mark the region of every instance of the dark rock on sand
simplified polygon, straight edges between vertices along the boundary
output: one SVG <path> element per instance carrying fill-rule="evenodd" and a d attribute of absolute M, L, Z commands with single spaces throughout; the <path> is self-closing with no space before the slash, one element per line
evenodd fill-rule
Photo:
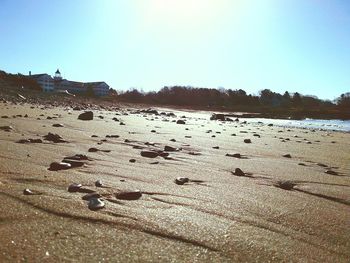
<path fill-rule="evenodd" d="M 97 180 L 95 183 L 95 186 L 98 187 L 102 187 L 103 185 L 103 184 L 101 180 Z"/>
<path fill-rule="evenodd" d="M 232 154 L 227 153 L 226 156 L 231 157 L 237 158 L 241 158 L 241 154 L 240 153 L 236 153 Z"/>
<path fill-rule="evenodd" d="M 225 121 L 225 115 L 223 114 L 216 114 L 214 112 L 210 118 L 210 120 L 216 120 Z"/>
<path fill-rule="evenodd" d="M 22 143 L 20 144 L 29 143 L 40 143 L 44 142 L 40 139 L 21 139 L 16 142 L 18 143 Z"/>
<path fill-rule="evenodd" d="M 172 139 L 169 141 L 176 142 L 176 139 Z"/>
<path fill-rule="evenodd" d="M 244 143 L 251 143 L 251 140 L 249 139 L 244 139 Z"/>
<path fill-rule="evenodd" d="M 93 120 L 93 112 L 91 111 L 87 111 L 83 113 L 78 116 L 78 119 L 86 121 L 84 120 Z"/>
<path fill-rule="evenodd" d="M 66 157 L 63 159 L 78 160 L 89 160 L 89 158 L 85 155 L 81 154 L 77 154 L 73 156 Z"/>
<path fill-rule="evenodd" d="M 246 176 L 246 175 L 240 168 L 236 168 L 233 174 L 237 176 Z"/>
<path fill-rule="evenodd" d="M 99 150 L 99 149 L 92 147 L 93 148 L 89 148 L 88 151 L 89 152 L 98 152 Z"/>
<path fill-rule="evenodd" d="M 83 184 L 74 183 L 70 185 L 69 185 L 67 190 L 69 191 L 67 192 L 77 192 L 81 189 L 82 185 Z"/>
<path fill-rule="evenodd" d="M 291 155 L 289 154 L 283 154 L 285 155 L 281 155 L 286 158 L 291 158 Z"/>
<path fill-rule="evenodd" d="M 62 124 L 56 123 L 58 124 L 54 124 L 51 126 L 56 127 L 64 127 L 64 125 Z"/>
<path fill-rule="evenodd" d="M 136 161 L 136 159 L 130 159 L 129 162 L 131 163 L 135 163 Z"/>
<path fill-rule="evenodd" d="M 28 189 L 24 189 L 23 192 L 24 195 L 40 195 L 43 194 L 37 191 L 33 191 L 27 188 Z"/>
<path fill-rule="evenodd" d="M 133 191 L 125 191 L 117 193 L 115 193 L 115 195 L 117 199 L 126 200 L 136 200 L 140 198 L 141 198 L 142 194 L 140 190 L 137 190 Z"/>
<path fill-rule="evenodd" d="M 101 209 L 105 207 L 105 204 L 101 199 L 97 198 L 93 198 L 89 199 L 89 202 L 88 207 L 89 209 L 94 211 L 97 210 Z"/>
<path fill-rule="evenodd" d="M 102 195 L 98 193 L 94 192 L 90 193 L 89 193 L 83 196 L 82 199 L 86 201 L 88 201 L 93 198 L 98 198 L 102 197 Z"/>
<path fill-rule="evenodd" d="M 0 130 L 5 130 L 3 131 L 9 132 L 14 129 L 13 128 L 12 126 L 0 126 Z"/>
<path fill-rule="evenodd" d="M 178 151 L 178 149 L 174 147 L 169 146 L 165 146 L 164 149 L 165 150 L 163 151 L 170 152 Z"/>
<path fill-rule="evenodd" d="M 52 171 L 64 170 L 72 168 L 71 165 L 71 164 L 63 162 L 54 162 L 50 164 L 49 170 Z"/>
<path fill-rule="evenodd" d="M 326 174 L 335 175 L 339 175 L 336 171 L 330 170 L 326 170 L 325 172 Z"/>
<path fill-rule="evenodd" d="M 60 135 L 51 133 L 49 132 L 48 134 L 44 136 L 44 139 L 48 141 L 51 141 L 55 143 L 63 143 L 68 141 L 63 140 L 63 139 Z"/>
<path fill-rule="evenodd" d="M 219 146 L 215 146 L 211 147 L 214 149 L 219 149 Z"/>
<path fill-rule="evenodd" d="M 63 161 L 61 162 L 67 163 L 71 165 L 71 168 L 81 167 L 84 166 L 85 163 L 80 161 L 67 159 L 63 159 Z"/>
<path fill-rule="evenodd" d="M 176 178 L 174 182 L 178 185 L 184 185 L 184 184 L 189 182 L 189 178 L 185 177 L 179 177 L 177 178 Z"/>
<path fill-rule="evenodd" d="M 121 136 L 117 135 L 106 135 L 106 138 L 118 138 Z"/>
<path fill-rule="evenodd" d="M 160 155 L 159 154 L 158 152 L 150 151 L 141 151 L 141 156 L 144 157 L 151 158 L 155 158 Z"/>
<path fill-rule="evenodd" d="M 296 185 L 296 184 L 290 181 L 277 181 L 277 182 L 273 184 L 276 187 L 286 190 L 292 190 Z"/>
<path fill-rule="evenodd" d="M 177 122 L 175 123 L 180 124 L 185 124 L 187 123 L 183 120 L 177 120 Z"/>

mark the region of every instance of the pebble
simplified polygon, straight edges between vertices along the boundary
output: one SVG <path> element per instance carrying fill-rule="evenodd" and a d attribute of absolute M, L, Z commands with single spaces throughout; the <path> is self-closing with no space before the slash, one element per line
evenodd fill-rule
<path fill-rule="evenodd" d="M 3 131 L 9 132 L 14 129 L 13 128 L 12 126 L 2 126 L 1 125 L 0 130 L 5 130 Z"/>
<path fill-rule="evenodd" d="M 29 189 L 24 189 L 23 192 L 24 195 L 35 195 L 35 193 Z"/>
<path fill-rule="evenodd" d="M 89 201 L 88 208 L 91 210 L 97 210 L 101 209 L 105 207 L 105 204 L 101 199 L 97 198 L 90 198 Z"/>
<path fill-rule="evenodd" d="M 56 127 L 64 127 L 64 125 L 62 124 L 56 123 L 58 124 L 54 124 L 51 126 Z"/>
<path fill-rule="evenodd" d="M 44 139 L 48 141 L 51 141 L 55 143 L 61 143 L 66 142 L 60 135 L 52 133 L 49 132 L 48 134 L 44 136 Z"/>
<path fill-rule="evenodd" d="M 179 124 L 185 124 L 187 123 L 183 120 L 177 120 L 176 123 Z"/>
<path fill-rule="evenodd" d="M 275 183 L 274 186 L 285 190 L 292 190 L 296 184 L 290 181 L 279 181 Z"/>
<path fill-rule="evenodd" d="M 160 155 L 159 154 L 158 152 L 150 151 L 141 151 L 141 156 L 144 157 L 151 158 L 155 158 Z"/>
<path fill-rule="evenodd" d="M 68 186 L 68 192 L 78 192 L 82 186 L 82 184 L 74 183 Z"/>
<path fill-rule="evenodd" d="M 63 162 L 54 162 L 50 164 L 49 170 L 53 171 L 64 170 L 72 168 L 71 165 L 71 164 Z"/>
<path fill-rule="evenodd" d="M 234 174 L 234 175 L 239 176 L 245 176 L 245 174 L 240 168 L 236 168 Z"/>
<path fill-rule="evenodd" d="M 102 187 L 103 185 L 103 184 L 101 180 L 97 180 L 95 183 L 95 186 L 98 187 Z"/>
<path fill-rule="evenodd" d="M 164 151 L 169 152 L 173 152 L 179 150 L 177 148 L 169 146 L 165 146 L 164 149 Z"/>
<path fill-rule="evenodd" d="M 249 139 L 244 139 L 244 143 L 251 143 L 251 140 Z"/>
<path fill-rule="evenodd" d="M 115 193 L 115 195 L 117 199 L 126 200 L 136 200 L 141 198 L 142 194 L 140 190 L 136 190 L 134 191 L 125 191 L 117 193 Z"/>
<path fill-rule="evenodd" d="M 335 175 L 339 175 L 336 171 L 330 170 L 326 170 L 325 172 L 326 174 Z"/>
<path fill-rule="evenodd" d="M 240 153 L 236 153 L 232 154 L 227 153 L 226 156 L 231 157 L 237 158 L 241 158 L 241 154 Z"/>
<path fill-rule="evenodd" d="M 176 178 L 174 182 L 178 185 L 184 185 L 184 184 L 189 182 L 189 178 L 185 177 L 179 177 L 177 178 Z"/>
<path fill-rule="evenodd" d="M 93 112 L 91 111 L 87 111 L 85 112 L 80 114 L 78 117 L 79 120 L 85 120 L 83 121 L 89 120 L 93 120 Z"/>
<path fill-rule="evenodd" d="M 283 154 L 285 155 L 281 155 L 286 158 L 291 158 L 291 155 L 289 154 Z"/>
<path fill-rule="evenodd" d="M 92 198 L 99 198 L 103 196 L 98 193 L 94 192 L 91 193 L 89 193 L 83 196 L 82 199 L 88 201 Z"/>

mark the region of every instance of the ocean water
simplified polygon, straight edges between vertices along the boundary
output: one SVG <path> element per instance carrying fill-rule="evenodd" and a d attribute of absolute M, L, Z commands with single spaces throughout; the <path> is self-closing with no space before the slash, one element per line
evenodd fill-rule
<path fill-rule="evenodd" d="M 261 122 L 265 124 L 269 124 L 271 123 L 276 126 L 287 127 L 310 129 L 322 130 L 337 131 L 350 132 L 350 120 L 331 120 L 315 119 L 295 120 L 277 119 L 255 118 L 238 118 L 242 121 L 246 121 L 249 123 L 256 123 Z M 209 120 L 213 112 L 203 111 L 178 111 L 174 110 L 166 109 L 167 110 L 173 111 L 176 115 L 180 116 L 184 115 L 193 117 L 205 120 Z"/>
<path fill-rule="evenodd" d="M 350 120 L 331 120 L 315 119 L 295 120 L 275 119 L 253 118 L 247 118 L 243 120 L 245 120 L 250 123 L 254 123 L 261 122 L 265 124 L 267 124 L 271 123 L 277 126 L 290 127 L 302 128 L 309 129 L 326 130 L 335 131 L 339 131 L 350 132 Z"/>

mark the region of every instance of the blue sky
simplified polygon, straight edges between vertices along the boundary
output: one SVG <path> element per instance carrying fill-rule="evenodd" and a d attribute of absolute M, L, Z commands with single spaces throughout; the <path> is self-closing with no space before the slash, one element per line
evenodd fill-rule
<path fill-rule="evenodd" d="M 289 91 L 315 95 L 323 99 L 334 99 L 342 93 L 350 91 L 350 1 L 342 0 L 157 0 L 0 0 L 0 69 L 13 73 L 26 73 L 30 70 L 34 73 L 46 72 L 52 74 L 59 68 L 63 76 L 68 79 L 81 81 L 105 81 L 116 90 L 125 90 L 131 87 L 136 87 L 145 91 L 157 90 L 167 85 L 189 85 L 199 87 L 243 89 L 249 93 L 258 94 L 259 90 L 267 88 L 277 92 Z"/>

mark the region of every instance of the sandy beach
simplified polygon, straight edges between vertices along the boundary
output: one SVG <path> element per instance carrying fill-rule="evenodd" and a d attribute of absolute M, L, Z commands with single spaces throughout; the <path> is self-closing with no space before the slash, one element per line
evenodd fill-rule
<path fill-rule="evenodd" d="M 246 122 L 209 120 L 210 115 L 200 115 L 178 110 L 156 109 L 158 113 L 137 108 L 121 108 L 117 110 L 93 110 L 93 120 L 85 121 L 77 118 L 85 110 L 74 110 L 69 107 L 48 107 L 40 105 L 0 103 L 0 246 L 0 262 L 7 262 L 350 262 L 350 133 L 289 128 Z M 95 194 L 104 204 L 103 209 L 89 210 L 90 197 Z M 49 169 L 53 162 L 61 162 L 65 159 L 71 160 L 69 169 Z M 49 133 L 61 135 L 59 142 L 46 140 Z M 74 191 L 67 191 L 72 183 L 81 184 Z M 178 177 L 189 178 L 183 183 L 174 183 Z"/>

